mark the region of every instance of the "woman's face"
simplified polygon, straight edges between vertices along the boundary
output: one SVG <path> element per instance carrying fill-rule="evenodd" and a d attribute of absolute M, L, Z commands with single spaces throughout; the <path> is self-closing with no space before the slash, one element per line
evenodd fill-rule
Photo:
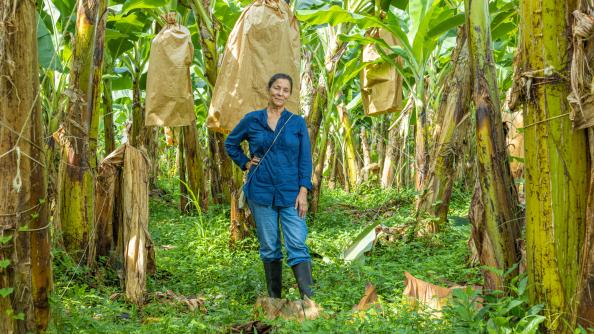
<path fill-rule="evenodd" d="M 286 79 L 277 79 L 272 85 L 269 91 L 270 95 L 270 101 L 272 105 L 278 108 L 284 107 L 287 101 L 291 94 L 291 86 L 290 82 Z"/>

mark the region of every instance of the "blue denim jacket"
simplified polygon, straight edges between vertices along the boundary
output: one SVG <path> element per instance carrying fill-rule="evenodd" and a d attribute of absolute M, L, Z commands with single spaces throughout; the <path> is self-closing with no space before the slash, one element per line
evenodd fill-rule
<path fill-rule="evenodd" d="M 230 133 L 225 141 L 225 147 L 228 154 L 234 162 L 244 170 L 246 164 L 250 159 L 245 154 L 240 145 L 243 140 L 248 140 L 251 158 L 255 156 L 262 158 L 270 146 L 276 135 L 283 127 L 286 121 L 289 120 L 276 141 L 266 156 L 260 163 L 255 175 L 251 175 L 256 168 L 255 166 L 251 167 L 246 178 L 249 182 L 244 185 L 244 192 L 248 200 L 261 205 L 273 205 L 285 207 L 294 206 L 301 185 L 311 191 L 312 164 L 310 142 L 307 128 L 304 118 L 295 115 L 289 119 L 291 113 L 285 109 L 282 113 L 274 132 L 268 125 L 266 108 L 248 113 Z"/>

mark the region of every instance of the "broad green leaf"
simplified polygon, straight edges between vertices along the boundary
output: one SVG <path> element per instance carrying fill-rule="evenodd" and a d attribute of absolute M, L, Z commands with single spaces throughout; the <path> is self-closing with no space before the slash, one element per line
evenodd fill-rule
<path fill-rule="evenodd" d="M 409 2 L 408 10 L 411 21 L 412 26 L 409 32 L 409 37 L 412 41 L 414 38 L 414 36 L 417 36 L 420 27 L 423 23 L 429 9 L 432 8 L 433 0 L 414 0 L 411 2 Z"/>
<path fill-rule="evenodd" d="M 112 90 L 114 91 L 130 89 L 132 88 L 132 80 L 130 76 L 131 75 L 121 75 L 114 79 L 112 79 Z"/>
<path fill-rule="evenodd" d="M 538 329 L 540 324 L 545 321 L 545 317 L 541 315 L 536 315 L 532 317 L 531 317 L 521 332 L 523 334 L 533 334 L 538 333 Z M 523 321 L 527 318 L 525 318 L 521 320 Z"/>
<path fill-rule="evenodd" d="M 223 28 L 221 32 L 225 35 L 220 37 L 227 41 L 228 35 L 234 26 L 242 12 L 242 8 L 236 5 L 236 3 L 232 1 L 216 1 L 213 10 L 213 14 L 217 19 L 223 26 Z"/>
<path fill-rule="evenodd" d="M 202 71 L 203 67 L 193 66 L 193 68 L 192 69 L 194 74 L 200 79 L 199 82 L 204 84 L 198 84 L 197 87 L 200 88 L 205 87 L 203 86 L 208 86 L 211 90 L 211 92 L 214 88 L 210 82 L 208 80 Z"/>
<path fill-rule="evenodd" d="M 517 30 L 517 26 L 515 23 L 511 22 L 506 22 L 499 25 L 491 31 L 491 38 L 493 41 L 501 39 L 503 39 L 509 34 L 516 30 Z"/>
<path fill-rule="evenodd" d="M 331 26 L 336 26 L 340 24 L 349 23 L 356 24 L 360 20 L 365 18 L 365 16 L 360 14 L 352 13 L 338 6 L 333 6 L 327 9 L 317 10 L 300 10 L 296 12 L 296 15 L 299 20 L 304 21 L 311 25 L 319 25 L 328 24 Z"/>
<path fill-rule="evenodd" d="M 8 267 L 9 266 L 11 261 L 8 259 L 2 259 L 4 260 L 0 260 L 0 269 L 4 269 Z"/>
<path fill-rule="evenodd" d="M 389 6 L 392 6 L 401 10 L 405 10 L 409 4 L 409 0 L 381 0 L 380 5 L 380 6 L 382 10 L 387 12 L 389 10 Z"/>
<path fill-rule="evenodd" d="M 515 300 L 511 300 L 509 304 L 507 305 L 502 314 L 506 314 L 508 313 L 515 308 L 523 304 L 523 301 L 521 300 L 513 299 Z"/>
<path fill-rule="evenodd" d="M 59 58 L 55 50 L 51 34 L 44 23 L 39 15 L 37 15 L 37 33 L 38 53 L 38 57 L 39 65 L 44 68 L 56 70 L 61 71 L 61 66 Z"/>
<path fill-rule="evenodd" d="M 513 3 L 509 3 L 496 10 L 491 11 L 492 20 L 491 21 L 491 27 L 492 29 L 496 27 L 500 24 L 517 14 L 517 8 L 515 4 Z"/>
<path fill-rule="evenodd" d="M 122 13 L 127 13 L 135 9 L 159 8 L 167 6 L 171 0 L 128 0 L 124 2 L 122 9 Z"/>
<path fill-rule="evenodd" d="M 375 27 L 379 28 L 383 28 L 392 33 L 402 44 L 405 49 L 412 49 L 406 35 L 397 24 L 387 24 L 375 17 L 359 14 L 351 13 L 337 6 L 332 6 L 331 8 L 322 10 L 307 10 L 297 11 L 296 17 L 311 26 L 328 24 L 332 26 L 347 23 L 355 24 L 362 29 L 367 29 Z"/>
<path fill-rule="evenodd" d="M 360 45 L 375 44 L 387 50 L 391 50 L 395 53 L 404 58 L 408 61 L 412 55 L 405 52 L 405 50 L 400 47 L 396 46 L 391 46 L 384 40 L 380 38 L 376 38 L 368 36 L 354 35 L 339 35 L 338 39 L 344 42 L 349 42 L 353 41 Z"/>
<path fill-rule="evenodd" d="M 404 10 L 408 7 L 409 3 L 409 0 L 392 0 L 390 4 L 399 9 Z"/>
<path fill-rule="evenodd" d="M 329 89 L 335 94 L 339 91 L 343 89 L 351 80 L 358 76 L 361 71 L 370 63 L 366 63 L 360 62 L 360 58 L 353 58 L 345 64 L 342 71 L 340 75 L 338 75 L 335 79 L 331 88 Z M 377 62 L 371 62 L 376 63 Z"/>
<path fill-rule="evenodd" d="M 39 17 L 44 24 L 47 29 L 52 34 L 56 33 L 56 27 L 54 26 L 52 16 L 46 11 L 42 9 L 38 9 L 38 13 Z M 52 10 L 52 13 L 55 15 L 59 14 Z"/>
<path fill-rule="evenodd" d="M 348 262 L 360 260 L 364 260 L 364 253 L 371 250 L 374 240 L 375 242 L 376 235 L 375 228 L 380 224 L 379 220 L 378 222 L 372 223 L 368 226 L 357 236 L 353 242 L 343 253 L 343 259 Z"/>
<path fill-rule="evenodd" d="M 521 279 L 519 284 L 518 282 L 518 295 L 521 296 L 526 292 L 526 288 L 528 287 L 528 277 L 525 277 Z"/>
<path fill-rule="evenodd" d="M 296 1 L 295 2 L 295 10 L 318 9 L 329 5 L 330 1 L 318 0 L 298 0 Z"/>
<path fill-rule="evenodd" d="M 150 20 L 143 14 L 138 12 L 134 12 L 128 15 L 123 15 L 121 14 L 108 17 L 106 36 L 107 48 L 112 58 L 116 59 L 125 52 L 134 47 L 132 41 L 137 40 L 147 30 L 150 25 Z"/>
<path fill-rule="evenodd" d="M 416 63 L 413 55 L 399 46 L 390 46 L 382 38 L 366 37 L 359 35 L 352 35 L 348 36 L 344 35 L 339 35 L 338 38 L 343 41 L 354 41 L 361 45 L 370 44 L 375 44 L 378 52 L 382 59 L 377 61 L 376 63 L 383 61 L 390 63 L 403 78 L 405 86 L 409 89 L 411 89 L 412 85 L 407 78 L 408 76 L 403 65 L 394 60 L 396 56 L 400 57 L 409 65 L 407 69 L 412 69 L 416 67 Z M 389 53 L 385 52 L 389 50 Z"/>
<path fill-rule="evenodd" d="M 110 16 L 107 23 L 108 27 L 116 30 L 121 33 L 130 34 L 137 32 L 141 32 L 145 30 L 151 23 L 144 14 L 138 12 L 134 12 L 127 15 L 120 14 L 118 15 Z"/>
<path fill-rule="evenodd" d="M 62 20 L 66 20 L 72 15 L 76 16 L 76 0 L 52 0 L 53 5 L 57 8 L 60 13 L 60 17 Z"/>
<path fill-rule="evenodd" d="M 141 74 L 139 82 L 140 89 L 143 91 L 146 91 L 147 76 L 148 72 L 145 72 Z"/>
<path fill-rule="evenodd" d="M 106 41 L 113 40 L 121 38 L 129 38 L 129 35 L 121 32 L 117 30 L 107 28 L 105 31 L 105 39 Z"/>
<path fill-rule="evenodd" d="M 533 306 L 527 311 L 528 316 L 529 315 L 537 315 L 544 309 L 544 305 L 542 304 L 537 304 Z"/>
<path fill-rule="evenodd" d="M 358 94 L 353 98 L 349 100 L 351 101 L 346 105 L 346 109 L 348 110 L 352 110 L 360 106 L 362 102 L 362 97 L 360 93 L 356 93 Z"/>
<path fill-rule="evenodd" d="M 0 236 L 0 245 L 4 245 L 8 243 L 11 239 L 12 241 L 12 235 L 7 235 L 3 236 Z"/>
<path fill-rule="evenodd" d="M 431 24 L 438 20 L 443 11 L 443 7 L 439 7 L 437 1 L 431 6 L 417 19 L 419 20 L 416 30 L 412 30 L 409 34 L 412 38 L 413 42 L 412 45 L 413 53 L 417 62 L 422 65 L 433 49 L 434 47 L 434 43 L 430 43 L 431 39 L 428 39 L 428 33 L 431 27 Z"/>
<path fill-rule="evenodd" d="M 128 39 L 124 38 L 117 38 L 119 39 L 108 40 L 107 43 L 107 47 L 112 58 L 117 58 L 124 53 L 134 47 L 133 43 Z"/>
<path fill-rule="evenodd" d="M 441 36 L 444 33 L 448 31 L 453 28 L 457 27 L 465 23 L 465 16 L 462 12 L 462 14 L 458 14 L 450 17 L 432 26 L 429 30 L 427 34 L 427 38 L 433 38 Z"/>
<path fill-rule="evenodd" d="M 3 288 L 1 289 L 0 290 L 0 297 L 6 297 L 10 295 L 14 290 L 14 288 Z"/>

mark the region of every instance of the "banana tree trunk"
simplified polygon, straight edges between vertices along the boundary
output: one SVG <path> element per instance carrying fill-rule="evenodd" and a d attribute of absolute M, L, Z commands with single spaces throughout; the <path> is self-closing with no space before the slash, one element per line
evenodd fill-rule
<path fill-rule="evenodd" d="M 212 88 L 216 83 L 218 72 L 218 56 L 216 40 L 217 40 L 217 31 L 214 26 L 213 21 L 213 15 L 210 9 L 210 0 L 192 0 L 191 5 L 195 15 L 198 19 L 197 21 L 200 34 L 200 42 L 205 70 L 205 74 L 212 92 Z M 230 175 L 232 167 L 229 162 L 223 147 L 224 136 L 208 129 L 208 147 L 212 165 L 210 169 L 211 179 L 211 195 L 215 203 L 230 202 L 231 191 L 229 179 L 224 177 Z M 204 152 L 193 151 L 195 152 L 187 152 L 188 159 L 193 154 L 204 154 Z M 199 160 L 201 156 L 197 156 L 190 158 L 193 160 Z M 202 182 L 206 183 L 206 179 L 202 177 Z M 205 184 L 200 186 L 205 189 Z M 208 96 L 210 104 L 210 93 Z M 204 208 L 207 202 L 204 202 Z"/>
<path fill-rule="evenodd" d="M 209 172 L 210 178 L 210 185 L 212 201 L 216 204 L 220 204 L 224 202 L 223 194 L 222 189 L 222 181 L 220 178 L 220 162 L 219 157 L 217 140 L 214 131 L 208 130 L 207 134 L 208 136 L 209 161 L 207 167 Z"/>
<path fill-rule="evenodd" d="M 102 90 L 102 79 L 104 51 L 106 20 L 107 15 L 106 8 L 107 2 L 101 4 L 98 10 L 94 34 L 95 42 L 91 67 L 90 81 L 88 91 L 87 112 L 90 116 L 91 120 L 88 132 L 88 163 L 93 175 L 93 179 L 96 179 L 96 174 L 98 163 L 97 151 L 99 132 L 99 125 L 101 117 L 99 97 Z M 97 230 L 94 223 L 96 221 L 94 212 L 93 219 L 90 223 L 90 243 L 87 249 L 87 264 L 92 268 L 95 264 L 95 249 L 92 245 L 97 236 Z M 96 198 L 94 197 L 93 206 Z"/>
<path fill-rule="evenodd" d="M 442 224 L 447 221 L 447 216 L 452 190 L 457 162 L 463 153 L 463 143 L 470 125 L 470 120 L 468 116 L 468 108 L 470 100 L 470 69 L 468 55 L 468 47 L 465 36 L 459 36 L 457 49 L 453 51 L 452 58 L 453 64 L 452 71 L 448 76 L 438 110 L 437 117 L 442 120 L 438 122 L 439 130 L 434 135 L 436 142 L 432 154 L 432 159 L 429 163 L 430 167 L 417 203 L 417 218 L 421 219 L 427 216 L 438 217 L 437 221 L 432 221 L 428 231 L 437 232 Z"/>
<path fill-rule="evenodd" d="M 65 248 L 69 253 L 77 258 L 81 256 L 88 242 L 90 230 L 94 215 L 94 172 L 92 168 L 96 163 L 96 153 L 89 150 L 91 142 L 96 142 L 97 131 L 93 122 L 98 120 L 94 107 L 97 102 L 92 100 L 96 95 L 92 86 L 96 75 L 94 71 L 94 53 L 96 41 L 96 24 L 101 16 L 105 12 L 106 0 L 85 0 L 78 2 L 76 28 L 68 93 L 69 100 L 63 142 L 63 150 L 59 176 L 59 186 L 57 222 L 61 229 Z"/>
<path fill-rule="evenodd" d="M 104 132 L 105 154 L 106 156 L 115 150 L 115 137 L 114 130 L 113 109 L 113 105 L 111 84 L 111 80 L 105 80 L 103 86 L 103 111 L 104 109 L 103 118 Z"/>
<path fill-rule="evenodd" d="M 226 203 L 230 203 L 231 198 L 234 194 L 239 196 L 239 191 L 242 184 L 242 180 L 240 170 L 232 161 L 226 153 L 226 149 L 224 147 L 225 135 L 216 132 L 215 136 L 218 146 L 217 150 L 219 154 L 221 185 L 223 197 Z M 236 179 L 233 177 L 239 175 Z"/>
<path fill-rule="evenodd" d="M 196 126 L 195 121 L 193 125 L 182 127 L 185 157 L 187 176 L 187 184 L 191 193 L 192 200 L 197 200 L 201 210 L 206 211 L 208 207 L 208 194 L 205 190 L 205 185 L 203 163 L 202 161 L 203 153 L 198 142 Z"/>
<path fill-rule="evenodd" d="M 577 317 L 578 317 L 578 322 L 582 327 L 587 328 L 594 326 L 594 234 L 594 164 L 592 163 L 594 160 L 594 129 L 589 127 L 587 135 L 589 144 L 590 164 L 590 177 L 585 229 L 584 244 L 581 259 L 580 272 L 578 277 L 579 281 L 578 291 L 581 295 Z"/>
<path fill-rule="evenodd" d="M 230 179 L 232 192 L 230 200 L 230 238 L 229 243 L 231 247 L 237 246 L 237 242 L 244 239 L 251 234 L 255 226 L 253 218 L 250 214 L 250 211 L 246 208 L 239 208 L 239 193 L 244 181 L 244 172 L 233 164 L 232 169 L 233 174 Z"/>
<path fill-rule="evenodd" d="M 534 303 L 545 304 L 546 328 L 553 333 L 571 333 L 575 327 L 579 294 L 580 271 L 584 240 L 589 174 L 586 131 L 573 129 L 570 119 L 566 115 L 570 109 L 567 98 L 569 92 L 567 64 L 571 58 L 569 39 L 571 32 L 567 25 L 575 5 L 575 1 L 563 2 L 552 0 L 522 0 L 520 7 L 521 52 L 519 61 L 522 65 L 520 71 L 526 80 L 532 81 L 529 91 L 530 100 L 526 101 L 524 109 L 524 127 L 526 194 L 526 249 L 530 299 Z"/>
<path fill-rule="evenodd" d="M 384 162 L 386 154 L 386 139 L 388 136 L 389 118 L 389 114 L 385 114 L 382 118 L 381 122 L 377 126 L 378 131 L 377 134 L 377 148 L 376 148 L 378 156 L 378 163 L 380 167 L 379 173 L 380 177 L 380 185 L 381 183 L 381 178 L 383 174 Z"/>
<path fill-rule="evenodd" d="M 415 188 L 420 191 L 422 189 L 425 178 L 428 172 L 428 158 L 429 142 L 428 138 L 429 134 L 429 125 L 427 119 L 427 108 L 424 99 L 424 91 L 417 94 L 421 94 L 416 99 L 416 118 L 415 141 Z M 422 82 L 416 85 L 418 87 L 424 86 Z"/>
<path fill-rule="evenodd" d="M 344 142 L 343 142 L 341 146 L 341 179 L 340 179 L 344 190 L 347 192 L 351 192 L 351 188 L 349 183 L 348 170 L 347 159 L 346 146 Z"/>
<path fill-rule="evenodd" d="M 162 131 L 160 127 L 152 126 L 146 128 L 147 139 L 146 137 L 147 155 L 151 163 L 148 178 L 149 176 L 149 190 L 158 188 L 156 182 L 159 177 L 160 171 L 160 167 L 158 162 L 160 154 L 159 137 L 160 132 Z"/>
<path fill-rule="evenodd" d="M 0 31 L 0 117 L 3 121 L 0 132 L 0 191 L 3 195 L 0 205 L 0 259 L 3 263 L 0 267 L 0 288 L 4 293 L 0 300 L 0 333 L 46 332 L 49 319 L 49 295 L 51 288 L 51 264 L 46 173 L 41 107 L 38 98 L 39 91 L 36 28 L 37 24 L 35 0 L 4 2 L 0 8 L 0 20 L 5 24 Z"/>
<path fill-rule="evenodd" d="M 317 142 L 318 136 L 324 115 L 323 111 L 327 106 L 327 89 L 325 85 L 322 77 L 320 77 L 318 85 L 313 99 L 312 110 L 306 121 L 307 121 L 308 131 L 311 143 L 312 157 L 316 156 Z"/>
<path fill-rule="evenodd" d="M 328 156 L 329 154 L 330 158 L 329 170 L 330 174 L 328 180 L 328 188 L 331 189 L 335 189 L 336 187 L 337 167 L 338 155 L 336 151 L 335 139 L 331 137 L 329 139 Z"/>
<path fill-rule="evenodd" d="M 316 93 L 313 82 L 314 78 L 314 73 L 312 69 L 312 51 L 303 48 L 302 53 L 302 61 L 304 65 L 304 69 L 301 78 L 301 85 L 300 100 L 301 110 L 302 114 L 307 120 L 312 112 Z"/>
<path fill-rule="evenodd" d="M 141 99 L 141 93 L 140 82 L 142 70 L 137 62 L 134 67 L 134 72 L 132 75 L 132 89 L 133 95 L 132 112 L 133 116 L 132 125 L 132 129 L 130 141 L 131 145 L 138 148 L 145 145 L 146 136 L 145 115 Z M 136 58 L 139 55 L 135 54 Z M 137 53 L 136 49 L 134 53 Z"/>
<path fill-rule="evenodd" d="M 185 151 L 184 149 L 185 143 L 183 132 L 179 134 L 178 149 L 176 159 L 177 163 L 177 167 L 180 179 L 179 189 L 180 191 L 180 200 L 179 204 L 181 213 L 189 213 L 188 200 L 187 173 Z"/>
<path fill-rule="evenodd" d="M 485 209 L 484 222 L 489 238 L 492 243 L 496 267 L 504 272 L 513 267 L 515 263 L 519 261 L 520 255 L 516 242 L 520 235 L 519 230 L 521 218 L 516 191 L 510 171 L 500 111 L 500 107 L 492 49 L 490 29 L 490 23 L 487 0 L 466 0 L 467 20 L 472 77 L 473 81 L 473 98 L 476 110 L 476 130 L 478 173 L 481 190 L 481 199 Z M 502 290 L 504 286 L 504 277 L 502 275 L 490 288 Z M 511 279 L 517 274 L 517 270 L 513 270 L 505 279 Z M 478 225 L 483 223 L 474 221 L 473 224 Z"/>
<path fill-rule="evenodd" d="M 364 126 L 362 126 L 360 132 L 361 148 L 363 155 L 363 163 L 362 174 L 361 176 L 363 181 L 368 181 L 369 177 L 371 161 L 371 153 L 367 133 Z"/>
<path fill-rule="evenodd" d="M 342 128 L 344 132 L 344 139 L 346 170 L 345 176 L 347 177 L 347 182 L 349 186 L 349 190 L 353 190 L 359 182 L 358 172 L 359 170 L 358 162 L 356 157 L 356 153 L 355 144 L 352 134 L 352 126 L 349 117 L 348 112 L 343 104 L 337 106 L 338 111 Z M 323 155 L 319 157 L 323 159 Z"/>
<path fill-rule="evenodd" d="M 95 171 L 98 163 L 97 150 L 97 146 L 99 134 L 99 125 L 101 117 L 100 108 L 100 97 L 102 90 L 102 80 L 105 37 L 105 33 L 107 17 L 107 2 L 105 1 L 97 4 L 100 6 L 97 11 L 97 15 L 94 35 L 95 43 L 93 51 L 93 57 L 92 62 L 90 84 L 88 92 L 87 113 L 91 114 L 91 123 L 89 131 L 89 163 L 92 170 Z"/>
<path fill-rule="evenodd" d="M 396 164 L 395 153 L 397 151 L 398 139 L 398 132 L 399 128 L 395 126 L 388 131 L 388 143 L 386 147 L 384 156 L 383 163 L 381 178 L 381 187 L 385 189 L 392 187 L 394 180 Z"/>
<path fill-rule="evenodd" d="M 328 131 L 323 131 L 320 142 L 320 151 L 319 151 L 312 177 L 312 190 L 310 208 L 310 213 L 315 220 L 315 216 L 318 210 L 323 178 L 323 170 L 328 147 L 327 143 L 330 136 Z"/>
<path fill-rule="evenodd" d="M 47 191 L 47 196 L 50 208 L 56 208 L 56 202 L 58 195 L 58 179 L 61 155 L 61 148 L 59 144 L 59 133 L 64 130 L 59 127 L 63 122 L 65 114 L 65 107 L 59 98 L 65 91 L 67 76 L 50 70 L 46 71 L 47 76 L 43 84 L 41 90 L 52 100 L 45 110 L 42 102 L 42 117 L 44 120 L 43 128 L 48 139 L 48 145 L 45 162 L 47 167 L 46 170 L 48 188 Z M 52 238 L 56 246 L 63 247 L 61 238 Z M 50 217 L 54 214 L 50 211 Z"/>

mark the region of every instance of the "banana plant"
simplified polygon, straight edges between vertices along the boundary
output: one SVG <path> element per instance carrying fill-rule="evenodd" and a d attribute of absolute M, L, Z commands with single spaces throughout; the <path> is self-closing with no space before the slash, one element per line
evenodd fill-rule
<path fill-rule="evenodd" d="M 297 17 L 305 23 L 304 32 L 304 47 L 308 48 L 308 53 L 311 54 L 313 72 L 317 73 L 318 82 L 311 112 L 308 116 L 308 125 L 315 167 L 314 166 L 312 201 L 312 214 L 315 215 L 322 182 L 324 164 L 329 133 L 328 132 L 331 123 L 340 124 L 346 134 L 343 138 L 347 154 L 349 181 L 354 186 L 358 181 L 358 168 L 355 150 L 354 138 L 350 135 L 352 128 L 349 118 L 349 113 L 340 102 L 343 98 L 343 92 L 358 75 L 365 65 L 359 59 L 360 45 L 339 39 L 339 36 L 358 28 L 351 22 L 345 22 L 335 25 L 318 26 L 318 24 L 310 20 L 313 16 L 309 13 L 318 11 L 304 8 L 303 2 L 297 8 Z M 373 2 L 361 0 L 362 1 L 343 2 L 340 10 L 356 12 L 370 12 L 373 8 Z M 327 129 L 321 133 L 320 129 Z"/>
<path fill-rule="evenodd" d="M 384 55 L 384 60 L 392 63 L 403 77 L 406 88 L 413 92 L 412 96 L 414 100 L 415 112 L 412 116 L 416 120 L 417 132 L 416 156 L 417 164 L 417 179 L 421 180 L 426 167 L 426 149 L 428 145 L 429 135 L 427 116 L 427 88 L 423 81 L 427 74 L 428 62 L 437 44 L 438 39 L 444 34 L 464 22 L 464 13 L 459 13 L 459 9 L 442 0 L 416 0 L 408 2 L 407 11 L 391 7 L 385 20 L 365 13 L 349 11 L 337 6 L 315 11 L 302 11 L 298 12 L 300 19 L 312 25 L 328 24 L 334 26 L 345 24 L 357 25 L 360 29 L 351 34 L 343 34 L 338 38 L 344 42 L 351 41 L 361 44 L 374 43 L 379 46 L 378 51 Z M 380 28 L 391 32 L 399 42 L 400 46 L 389 46 L 383 40 L 370 37 L 364 37 L 362 32 L 370 28 Z M 403 59 L 403 66 L 393 61 L 395 54 Z M 392 50 L 391 54 L 387 54 L 381 49 Z"/>
<path fill-rule="evenodd" d="M 443 68 L 435 69 L 435 57 L 449 53 L 449 48 L 453 47 L 453 43 L 455 28 L 462 24 L 465 18 L 460 2 L 432 1 L 415 0 L 400 8 L 391 7 L 385 20 L 363 13 L 348 11 L 336 6 L 315 10 L 304 10 L 297 12 L 301 19 L 312 25 L 327 24 L 333 26 L 349 23 L 364 29 L 375 27 L 390 31 L 401 44 L 397 46 L 390 46 L 380 39 L 365 37 L 361 34 L 361 29 L 349 34 L 342 34 L 337 37 L 342 41 L 363 44 L 374 43 L 385 61 L 392 63 L 403 77 L 405 89 L 411 92 L 414 106 L 408 120 L 416 126 L 415 148 L 416 172 L 415 184 L 420 190 L 427 174 L 429 165 L 429 152 L 432 147 L 430 136 L 433 132 L 430 126 L 432 117 L 428 115 L 438 104 L 442 82 L 434 73 L 439 73 L 442 77 L 446 72 Z M 508 48 L 510 38 L 515 32 L 514 18 L 516 1 L 510 0 L 493 1 L 490 9 L 494 18 L 491 25 L 498 48 Z M 509 87 L 509 64 L 506 68 L 498 68 L 501 80 L 506 82 L 504 86 Z M 403 60 L 402 66 L 393 61 L 395 54 Z M 504 57 L 505 52 L 499 54 Z M 441 44 L 450 45 L 445 47 Z"/>

